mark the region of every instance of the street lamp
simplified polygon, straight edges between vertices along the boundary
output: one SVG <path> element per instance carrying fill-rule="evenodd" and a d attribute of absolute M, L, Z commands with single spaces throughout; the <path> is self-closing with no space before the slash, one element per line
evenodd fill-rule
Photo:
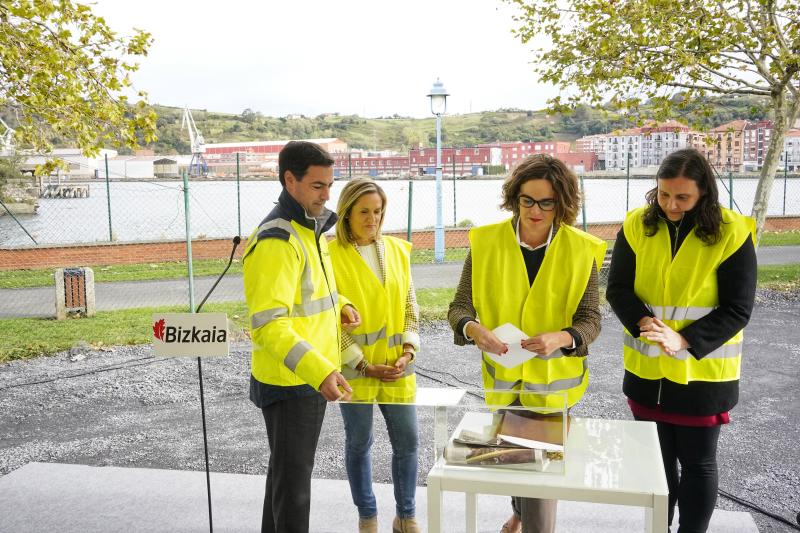
<path fill-rule="evenodd" d="M 429 94 L 427 95 L 430 99 L 431 111 L 436 117 L 436 215 L 434 253 L 434 259 L 436 263 L 443 263 L 445 250 L 442 205 L 442 175 L 441 152 L 441 117 L 446 111 L 446 100 L 448 95 L 438 77 Z"/>

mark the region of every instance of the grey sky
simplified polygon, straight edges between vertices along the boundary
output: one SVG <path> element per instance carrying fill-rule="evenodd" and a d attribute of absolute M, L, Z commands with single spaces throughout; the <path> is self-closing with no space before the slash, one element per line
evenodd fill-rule
<path fill-rule="evenodd" d="M 419 117 L 429 116 L 428 91 L 439 76 L 450 94 L 447 113 L 491 110 L 503 107 L 542 108 L 554 89 L 538 84 L 530 63 L 534 54 L 511 35 L 513 9 L 497 0 L 406 0 L 391 2 L 383 0 L 321 0 L 213 1 L 97 0 L 94 9 L 119 33 L 129 33 L 134 26 L 152 32 L 156 42 L 134 77 L 135 86 L 148 92 L 153 103 L 237 113 L 248 107 L 268 115 L 282 116 L 291 113 L 314 115 L 325 112 L 354 113 L 370 117 L 397 114 Z"/>

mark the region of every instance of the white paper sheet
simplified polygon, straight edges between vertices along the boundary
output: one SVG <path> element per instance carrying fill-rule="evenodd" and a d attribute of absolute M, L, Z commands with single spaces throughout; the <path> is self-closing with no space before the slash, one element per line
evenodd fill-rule
<path fill-rule="evenodd" d="M 508 351 L 502 355 L 487 353 L 488 357 L 502 366 L 509 368 L 515 367 L 536 356 L 536 354 L 521 347 L 520 342 L 530 337 L 511 323 L 506 323 L 494 329 L 493 332 L 500 340 L 508 345 Z"/>

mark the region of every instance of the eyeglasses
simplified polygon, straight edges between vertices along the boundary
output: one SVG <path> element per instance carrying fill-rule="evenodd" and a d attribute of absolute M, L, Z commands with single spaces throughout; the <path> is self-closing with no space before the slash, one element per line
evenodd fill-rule
<path fill-rule="evenodd" d="M 526 208 L 532 208 L 533 206 L 538 204 L 539 208 L 543 211 L 550 211 L 554 209 L 556 205 L 556 200 L 551 198 L 544 198 L 546 199 L 537 200 L 526 195 L 520 195 L 518 198 L 519 206 Z"/>

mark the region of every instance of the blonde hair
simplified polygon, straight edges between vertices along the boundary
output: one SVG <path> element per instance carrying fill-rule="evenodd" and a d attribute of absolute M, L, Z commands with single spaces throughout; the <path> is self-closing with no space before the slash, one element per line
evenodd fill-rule
<path fill-rule="evenodd" d="M 354 243 L 354 239 L 350 231 L 349 222 L 350 212 L 361 196 L 366 194 L 377 193 L 380 197 L 382 201 L 382 208 L 380 220 L 378 224 L 377 235 L 379 239 L 386 212 L 387 202 L 387 197 L 384 191 L 376 182 L 371 179 L 365 178 L 358 178 L 352 180 L 345 186 L 340 195 L 337 206 L 337 213 L 339 217 L 336 226 L 336 236 L 339 242 L 344 243 Z"/>

